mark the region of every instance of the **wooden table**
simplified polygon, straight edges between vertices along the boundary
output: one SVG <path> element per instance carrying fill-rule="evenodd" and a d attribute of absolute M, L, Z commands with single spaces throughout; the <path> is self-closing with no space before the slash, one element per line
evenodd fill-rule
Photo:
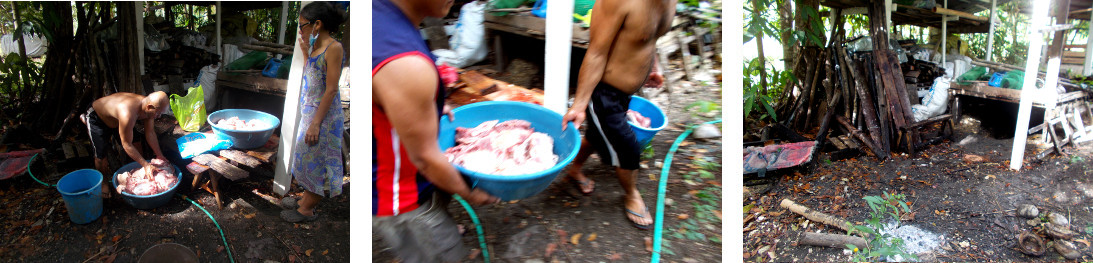
<path fill-rule="evenodd" d="M 504 53 L 502 39 L 498 32 L 504 32 L 537 39 L 545 41 L 546 20 L 532 15 L 529 13 L 512 13 L 504 16 L 496 16 L 489 14 L 485 15 L 483 24 L 493 38 L 494 51 L 496 52 L 495 59 L 496 71 L 504 71 Z M 579 23 L 573 23 L 572 36 L 572 46 L 583 49 L 587 49 L 590 42 L 589 29 L 581 27 Z"/>
<path fill-rule="evenodd" d="M 1029 129 L 1028 134 L 1032 134 L 1047 129 L 1044 140 L 1051 140 L 1054 147 L 1049 148 L 1036 155 L 1039 160 L 1052 152 L 1061 152 L 1061 148 L 1073 140 L 1072 132 L 1084 135 L 1086 131 L 1082 114 L 1093 114 L 1088 103 L 1089 95 L 1084 91 L 1074 91 L 1057 95 L 1055 102 L 1034 98 L 1032 106 L 1045 109 L 1044 122 Z M 951 96 L 950 111 L 955 120 L 959 120 L 962 106 L 961 97 L 973 97 L 1012 103 L 1020 103 L 1022 90 L 1011 89 L 989 86 L 985 81 L 973 81 L 968 84 L 951 83 L 949 92 Z M 1071 122 L 1077 122 L 1079 127 L 1077 131 L 1071 131 Z M 1061 129 L 1064 133 L 1060 136 L 1056 129 Z M 1087 115 L 1092 119 L 1093 115 Z"/>
<path fill-rule="evenodd" d="M 262 147 L 247 150 L 229 149 L 207 152 L 188 159 L 182 160 L 190 160 L 185 169 L 195 176 L 190 189 L 198 189 L 198 185 L 207 177 L 205 183 L 201 188 L 214 195 L 216 199 L 218 207 L 222 207 L 221 192 L 219 185 L 220 178 L 226 178 L 232 181 L 248 178 L 253 174 L 263 175 L 272 179 L 275 165 L 275 158 L 278 148 L 279 139 L 278 135 L 273 135 Z M 161 147 L 173 147 L 165 144 L 164 140 L 172 143 L 179 138 L 191 133 L 181 129 L 174 117 L 164 116 L 156 121 L 154 126 L 158 135 L 165 139 L 160 141 Z M 199 132 L 212 133 L 210 124 L 206 123 Z M 165 150 L 164 155 L 172 155 Z"/>

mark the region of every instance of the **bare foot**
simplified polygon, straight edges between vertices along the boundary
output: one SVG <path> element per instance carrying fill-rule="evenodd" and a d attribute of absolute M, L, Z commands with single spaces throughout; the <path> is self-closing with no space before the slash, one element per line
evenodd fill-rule
<path fill-rule="evenodd" d="M 112 194 L 108 185 L 104 184 L 102 186 L 102 198 L 111 198 L 112 196 Z"/>
<path fill-rule="evenodd" d="M 594 181 L 586 177 L 580 170 L 580 168 L 573 167 L 567 171 L 569 179 L 576 183 L 580 189 L 582 193 L 586 195 L 591 194 L 594 190 Z"/>
<path fill-rule="evenodd" d="M 653 223 L 653 219 L 642 199 L 640 195 L 635 197 L 626 196 L 624 203 L 624 207 L 627 216 L 634 226 L 640 229 L 647 230 Z"/>

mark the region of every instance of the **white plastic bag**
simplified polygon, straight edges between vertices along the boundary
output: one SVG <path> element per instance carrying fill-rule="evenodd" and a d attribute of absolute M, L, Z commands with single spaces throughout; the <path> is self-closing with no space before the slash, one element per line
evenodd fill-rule
<path fill-rule="evenodd" d="M 484 16 L 487 3 L 482 1 L 474 1 L 464 5 L 461 9 L 455 32 L 449 42 L 450 49 L 443 49 L 433 50 L 433 54 L 438 57 L 436 64 L 439 65 L 446 63 L 453 67 L 462 68 L 471 65 L 480 61 L 487 55 L 488 51 L 485 39 Z"/>
<path fill-rule="evenodd" d="M 216 89 L 215 84 L 219 67 L 215 64 L 203 67 L 200 71 L 199 75 L 195 81 L 193 86 L 202 86 L 204 90 L 204 100 L 206 108 L 211 111 L 211 110 L 216 109 Z"/>
<path fill-rule="evenodd" d="M 920 104 L 912 105 L 912 110 L 915 123 L 942 114 L 945 110 L 947 106 L 949 96 L 948 91 L 950 87 L 950 80 L 946 77 L 942 76 L 935 79 L 934 83 L 929 90 L 928 94 L 924 96 Z"/>
<path fill-rule="evenodd" d="M 48 49 L 49 42 L 47 40 L 40 36 L 28 34 L 23 34 L 23 40 L 25 47 L 25 52 L 28 57 L 39 57 L 44 55 Z M 0 50 L 2 50 L 4 55 L 11 53 L 19 53 L 18 44 L 12 34 L 4 34 L 0 39 Z"/>

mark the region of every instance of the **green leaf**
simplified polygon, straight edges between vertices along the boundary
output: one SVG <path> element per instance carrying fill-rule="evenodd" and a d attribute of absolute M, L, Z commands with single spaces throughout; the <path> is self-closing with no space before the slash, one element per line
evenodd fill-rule
<path fill-rule="evenodd" d="M 769 103 L 762 103 L 762 104 L 767 111 L 767 113 L 772 117 L 770 118 L 776 121 L 777 121 L 778 118 L 776 114 L 774 109 L 771 107 Z"/>

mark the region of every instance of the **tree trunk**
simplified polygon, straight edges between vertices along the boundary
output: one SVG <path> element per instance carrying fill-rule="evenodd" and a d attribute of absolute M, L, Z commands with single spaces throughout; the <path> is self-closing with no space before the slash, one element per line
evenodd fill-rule
<path fill-rule="evenodd" d="M 792 1 L 788 0 L 779 0 L 777 4 L 781 34 L 781 40 L 783 48 L 783 57 L 784 69 L 788 70 L 792 69 L 792 62 L 789 58 L 797 58 L 797 50 L 794 44 L 789 40 L 792 35 L 793 29 L 793 19 L 794 15 L 792 11 L 793 10 Z"/>
<path fill-rule="evenodd" d="M 21 21 L 21 17 L 18 11 L 19 9 L 16 2 L 11 2 L 12 10 L 17 28 L 23 29 L 13 36 L 18 45 L 19 50 L 22 60 L 22 68 L 20 71 L 20 77 L 22 80 L 23 86 L 18 92 L 20 100 L 20 107 L 26 107 L 25 105 L 29 104 L 31 96 L 27 93 L 32 89 L 36 89 L 36 87 L 31 87 L 29 72 L 29 66 L 23 34 L 25 30 L 22 25 Z"/>
<path fill-rule="evenodd" d="M 764 35 L 762 30 L 758 30 L 756 37 L 758 51 L 758 55 L 757 59 L 759 59 L 761 65 L 759 70 L 760 76 L 760 86 L 759 91 L 756 95 L 765 95 L 767 88 L 767 82 L 766 63 L 763 44 L 763 39 Z M 761 5 L 761 0 L 752 0 L 753 14 L 753 18 L 762 16 L 763 12 L 766 7 Z"/>

